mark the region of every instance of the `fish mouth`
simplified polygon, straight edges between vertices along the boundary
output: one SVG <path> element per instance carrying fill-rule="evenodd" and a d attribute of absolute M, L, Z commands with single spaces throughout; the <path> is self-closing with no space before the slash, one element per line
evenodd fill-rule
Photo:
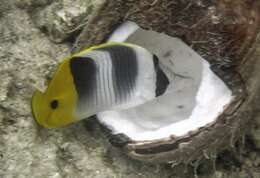
<path fill-rule="evenodd" d="M 48 111 L 44 112 L 44 109 L 42 105 L 42 101 L 43 103 L 44 101 L 43 97 L 44 93 L 38 90 L 36 90 L 33 95 L 32 100 L 31 107 L 32 111 L 32 115 L 35 121 L 40 125 L 46 128 L 53 128 L 45 122 L 47 117 L 46 116 L 48 115 Z"/>

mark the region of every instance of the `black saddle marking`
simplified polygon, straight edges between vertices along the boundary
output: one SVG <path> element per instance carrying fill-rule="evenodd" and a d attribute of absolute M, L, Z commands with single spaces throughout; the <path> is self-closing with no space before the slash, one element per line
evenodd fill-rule
<path fill-rule="evenodd" d="M 156 97 L 162 95 L 166 90 L 169 84 L 169 82 L 168 78 L 162 70 L 159 65 L 159 60 L 157 56 L 155 55 L 153 55 L 153 59 L 156 73 Z"/>

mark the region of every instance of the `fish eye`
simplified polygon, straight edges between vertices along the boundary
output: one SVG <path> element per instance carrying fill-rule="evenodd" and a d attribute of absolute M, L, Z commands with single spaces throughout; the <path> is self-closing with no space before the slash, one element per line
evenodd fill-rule
<path fill-rule="evenodd" d="M 53 100 L 50 102 L 50 106 L 52 109 L 56 109 L 58 106 L 58 100 Z"/>

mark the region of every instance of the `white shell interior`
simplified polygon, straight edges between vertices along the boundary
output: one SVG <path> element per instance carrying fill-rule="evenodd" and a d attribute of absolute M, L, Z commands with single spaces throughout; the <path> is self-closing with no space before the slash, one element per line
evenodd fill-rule
<path fill-rule="evenodd" d="M 183 136 L 188 132 L 196 129 L 214 121 L 222 113 L 225 108 L 232 100 L 232 92 L 219 77 L 214 74 L 210 68 L 209 63 L 179 39 L 175 38 L 159 33 L 152 31 L 148 31 L 141 29 L 133 22 L 126 22 L 117 29 L 111 36 L 110 41 L 124 41 L 140 45 L 146 48 L 153 53 L 157 55 L 160 61 L 160 66 L 170 79 L 170 84 L 165 94 L 155 99 L 137 107 L 126 110 L 101 112 L 97 115 L 99 120 L 108 127 L 115 133 L 123 133 L 135 141 L 152 140 L 166 138 L 172 135 L 177 136 Z"/>

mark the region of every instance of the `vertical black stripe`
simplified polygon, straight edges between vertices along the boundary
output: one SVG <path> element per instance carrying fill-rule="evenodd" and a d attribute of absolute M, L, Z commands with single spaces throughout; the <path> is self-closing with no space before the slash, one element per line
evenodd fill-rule
<path fill-rule="evenodd" d="M 97 71 L 95 63 L 92 58 L 86 57 L 75 57 L 71 59 L 70 60 L 70 67 L 74 82 L 77 92 L 79 98 L 79 102 L 82 99 L 92 100 L 96 92 L 96 73 Z"/>
<path fill-rule="evenodd" d="M 131 92 L 134 88 L 136 84 L 136 80 L 138 73 L 137 59 L 135 51 L 131 47 L 120 45 L 112 45 L 114 46 L 110 46 L 98 49 L 99 50 L 105 51 L 109 52 L 111 58 L 112 64 L 112 69 L 113 85 L 115 92 L 116 102 L 120 102 L 126 99 L 127 99 L 127 97 Z"/>
<path fill-rule="evenodd" d="M 159 61 L 156 55 L 153 55 L 154 67 L 155 67 L 156 75 L 156 97 L 162 95 L 166 90 L 169 84 L 169 81 L 167 77 L 163 71 L 161 69 L 159 65 Z"/>
<path fill-rule="evenodd" d="M 106 64 L 107 60 L 103 59 L 101 65 L 102 63 L 102 81 L 101 85 L 103 89 L 104 97 L 105 97 L 104 100 L 104 104 L 108 104 L 108 95 L 107 97 L 108 91 L 107 93 L 108 88 L 106 75 L 105 73 L 108 69 L 107 62 Z"/>

